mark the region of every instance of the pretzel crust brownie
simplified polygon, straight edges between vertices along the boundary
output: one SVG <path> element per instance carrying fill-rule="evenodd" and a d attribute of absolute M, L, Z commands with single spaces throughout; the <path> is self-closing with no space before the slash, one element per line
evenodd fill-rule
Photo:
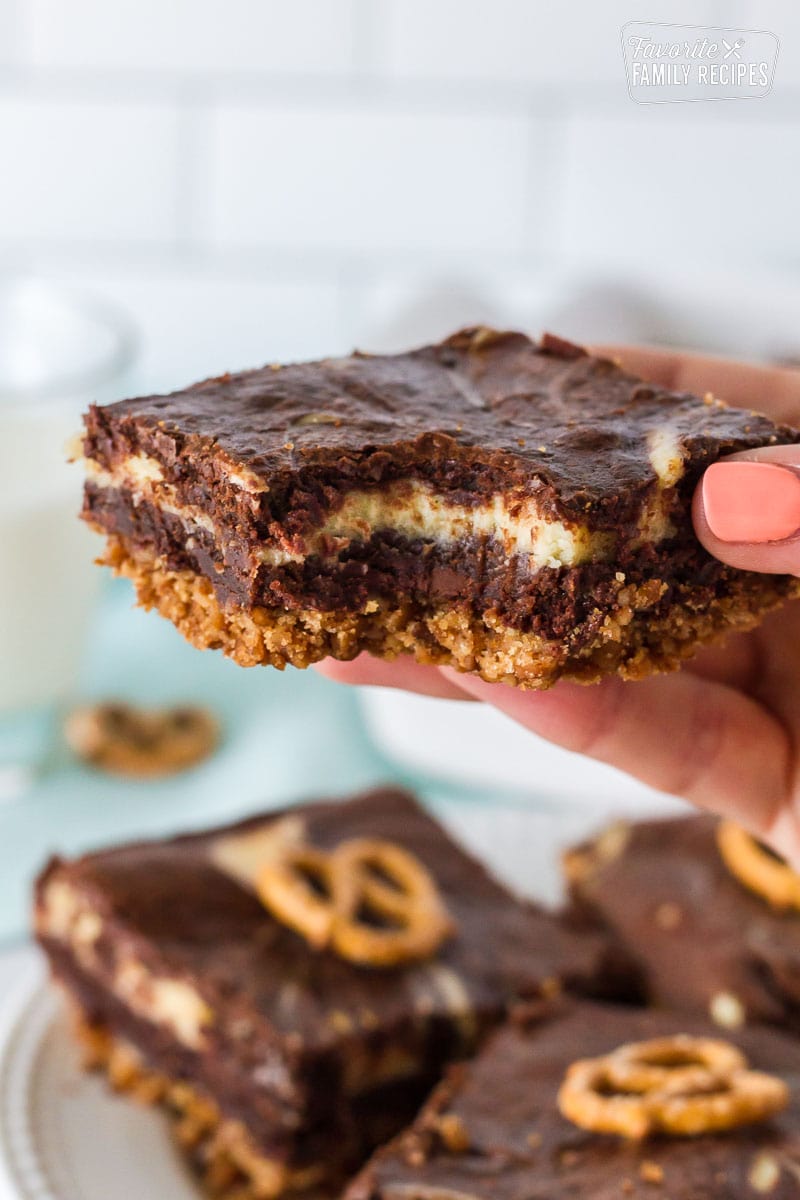
<path fill-rule="evenodd" d="M 420 1104 L 448 1060 L 471 1052 L 517 999 L 558 991 L 562 985 L 591 993 L 628 994 L 627 966 L 604 936 L 574 928 L 510 893 L 447 835 L 410 795 L 387 787 L 340 802 L 316 801 L 203 833 L 115 847 L 70 860 L 54 859 L 37 880 L 35 928 L 56 979 L 77 1007 L 105 1068 L 132 1058 L 146 1093 L 172 1111 L 188 1096 L 190 1108 L 180 1117 L 191 1158 L 218 1176 L 230 1158 L 259 1200 L 325 1183 L 327 1187 L 354 1170 L 377 1143 L 395 1135 Z M 181 1117 L 198 1118 L 202 1101 L 209 1120 L 201 1129 Z"/>
<path fill-rule="evenodd" d="M 374 1156 L 345 1192 L 345 1200 L 551 1200 L 590 1196 L 594 1200 L 698 1200 L 699 1196 L 724 1200 L 789 1200 L 797 1195 L 800 1154 L 800 1077 L 796 1040 L 763 1026 L 722 1035 L 706 1020 L 681 1014 L 558 1001 L 548 1010 L 524 1013 L 495 1033 L 473 1062 L 454 1066 L 408 1130 Z"/>
<path fill-rule="evenodd" d="M 751 411 L 645 384 L 616 364 L 549 335 L 537 344 L 521 334 L 472 329 L 406 354 L 382 357 L 364 355 L 274 367 L 212 379 L 168 396 L 153 396 L 89 410 L 82 447 L 87 474 L 83 516 L 109 538 L 105 562 L 134 581 L 141 603 L 166 615 L 195 645 L 221 649 L 243 665 L 306 666 L 328 655 L 346 660 L 365 650 L 386 659 L 405 654 L 525 687 L 546 687 L 561 677 L 590 683 L 614 672 L 628 679 L 674 668 L 701 645 L 755 624 L 766 611 L 800 591 L 798 580 L 737 571 L 707 556 L 693 534 L 690 510 L 693 490 L 705 466 L 726 453 L 797 440 L 799 434 Z"/>
<path fill-rule="evenodd" d="M 581 916 L 616 936 L 642 969 L 644 993 L 650 1003 L 670 1009 L 707 1013 L 723 1030 L 761 1021 L 800 1034 L 800 877 L 742 830 L 706 814 L 617 823 L 565 852 L 564 867 L 572 903 Z"/>

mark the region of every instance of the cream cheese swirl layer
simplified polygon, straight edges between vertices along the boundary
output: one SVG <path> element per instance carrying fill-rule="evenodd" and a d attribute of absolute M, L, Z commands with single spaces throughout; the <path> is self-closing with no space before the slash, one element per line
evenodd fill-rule
<path fill-rule="evenodd" d="M 528 559 L 531 569 L 569 567 L 613 558 L 617 535 L 545 516 L 539 506 L 535 490 L 524 495 L 495 494 L 479 505 L 462 506 L 439 494 L 426 482 L 404 480 L 373 489 L 355 489 L 347 493 L 338 507 L 315 530 L 303 536 L 281 539 L 280 533 L 256 549 L 259 561 L 273 568 L 312 556 L 335 557 L 351 542 L 363 542 L 377 532 L 391 532 L 410 540 L 444 545 L 467 541 L 491 539 L 501 544 L 508 557 L 521 556 Z M 223 546 L 226 532 L 198 507 L 179 502 L 176 488 L 166 480 L 160 463 L 143 455 L 130 456 L 109 470 L 92 460 L 85 460 L 86 476 L 99 490 L 127 490 L 135 503 L 149 503 L 182 521 L 189 535 L 199 530 L 211 534 Z M 658 483 L 641 512 L 634 544 L 657 544 L 675 532 L 668 516 L 668 495 L 683 473 L 683 459 L 679 442 L 670 429 L 656 429 L 648 439 L 650 461 Z M 233 473 L 228 480 L 235 487 L 241 484 Z"/>

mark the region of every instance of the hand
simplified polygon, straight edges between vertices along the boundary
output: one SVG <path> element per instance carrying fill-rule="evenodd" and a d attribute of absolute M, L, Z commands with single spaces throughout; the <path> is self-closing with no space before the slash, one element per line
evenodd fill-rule
<path fill-rule="evenodd" d="M 590 687 L 561 682 L 547 692 L 526 692 L 448 669 L 422 666 L 407 658 L 388 663 L 362 655 L 349 664 L 328 660 L 319 667 L 328 677 L 347 683 L 395 687 L 444 698 L 482 701 L 494 705 L 530 730 L 562 746 L 610 764 L 659 789 L 736 820 L 800 867 L 800 602 L 794 602 L 767 618 L 758 629 L 700 653 L 679 672 L 631 683 L 612 677 Z M 800 575 L 800 445 L 733 456 L 737 461 L 713 465 L 705 474 L 694 498 L 694 518 L 697 535 L 710 552 L 735 567 Z M 676 389 L 704 393 L 709 391 L 732 404 L 755 408 L 777 419 L 800 425 L 800 371 L 765 368 L 685 354 L 622 347 L 602 349 L 621 358 L 627 368 L 649 380 Z M 793 464 L 795 471 L 775 463 Z"/>

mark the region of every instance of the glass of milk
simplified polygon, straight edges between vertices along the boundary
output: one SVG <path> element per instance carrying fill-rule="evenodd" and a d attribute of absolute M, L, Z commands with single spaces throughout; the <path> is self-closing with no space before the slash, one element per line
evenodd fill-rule
<path fill-rule="evenodd" d="M 79 431 L 81 413 L 91 401 L 106 402 L 127 394 L 136 350 L 136 335 L 126 319 L 104 305 L 33 280 L 0 282 L 0 799 L 22 789 L 35 766 L 19 732 L 34 713 L 51 714 L 73 694 L 101 574 L 91 563 L 98 550 L 97 540 L 77 517 L 81 501 L 81 469 L 67 462 L 67 443 Z"/>

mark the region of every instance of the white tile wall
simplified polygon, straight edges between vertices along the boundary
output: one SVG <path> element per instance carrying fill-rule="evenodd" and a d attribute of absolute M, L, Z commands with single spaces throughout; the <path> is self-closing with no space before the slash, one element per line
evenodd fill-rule
<path fill-rule="evenodd" d="M 0 5 L 0 66 L 13 62 L 18 48 L 17 37 L 17 21 L 16 0 L 1 0 Z"/>
<path fill-rule="evenodd" d="M 635 14 L 629 0 L 605 0 L 601 3 L 585 4 L 507 0 L 386 0 L 387 18 L 381 49 L 384 63 L 390 73 L 409 78 L 491 81 L 501 85 L 509 83 L 544 86 L 556 83 L 579 89 L 590 83 L 619 81 L 621 57 L 619 28 Z M 669 15 L 662 18 L 671 22 L 690 21 L 696 24 L 711 21 L 715 12 L 714 0 L 671 0 Z"/>
<path fill-rule="evenodd" d="M 741 0 L 740 24 L 745 28 L 764 29 L 777 33 L 780 41 L 778 80 L 791 81 L 796 85 L 800 77 L 800 6 L 787 0 Z"/>
<path fill-rule="evenodd" d="M 17 240 L 82 239 L 91 242 L 139 243 L 174 239 L 177 226 L 177 120 L 175 112 L 161 105 L 121 103 L 101 104 L 67 100 L 37 99 L 26 93 L 18 98 L 0 98 L 0 160 L 4 166 L 0 188 L 0 241 L 7 243 Z"/>
<path fill-rule="evenodd" d="M 545 132 L 521 118 L 411 111 L 328 105 L 324 107 L 255 109 L 226 105 L 213 114 L 210 133 L 209 180 L 200 190 L 207 203 L 200 233 L 219 246 L 261 245 L 306 250 L 335 248 L 356 253 L 422 251 L 426 253 L 488 251 L 510 252 L 527 245 L 538 224 L 527 220 L 529 151 L 546 162 L 548 140 Z"/>
<path fill-rule="evenodd" d="M 653 277 L 654 262 L 746 273 L 756 265 L 800 273 L 800 238 L 795 217 L 800 179 L 800 10 L 789 0 L 672 0 L 655 13 L 621 0 L 574 0 L 562 5 L 528 0 L 102 0 L 0 0 L 0 264 L 14 264 L 104 290 L 133 311 L 147 333 L 146 375 L 153 385 L 274 356 L 327 352 L 386 333 L 388 339 L 439 326 L 426 288 L 454 320 L 537 311 L 544 286 L 561 269 Z M 766 101 L 644 109 L 627 97 L 620 44 L 620 25 L 643 14 L 660 20 L 767 27 L 783 39 L 775 91 Z"/>
<path fill-rule="evenodd" d="M 301 277 L 276 270 L 267 271 L 261 279 L 239 272 L 180 265 L 165 267 L 157 263 L 119 267 L 98 265 L 91 267 L 62 263 L 44 273 L 50 278 L 88 293 L 101 295 L 130 314 L 140 329 L 142 350 L 136 386 L 143 391 L 168 390 L 207 376 L 275 361 L 321 356 L 334 352 L 352 340 L 353 330 L 347 326 L 342 286 L 329 278 L 313 274 Z"/>
<path fill-rule="evenodd" d="M 656 113 L 639 109 L 625 119 L 574 118 L 567 139 L 565 199 L 559 231 L 559 248 L 574 261 L 656 265 L 660 260 L 669 268 L 683 260 L 689 268 L 703 262 L 744 272 L 761 263 L 783 268 L 792 263 L 800 268 L 800 243 L 797 236 L 797 203 L 800 174 L 800 124 L 711 119 L 710 105 L 667 106 Z"/>
<path fill-rule="evenodd" d="M 354 0 L 112 0 L 29 0 L 27 7 L 32 61 L 43 66 L 155 69 L 176 74 L 240 72 L 314 73 L 324 75 L 347 72 L 352 66 L 354 39 Z"/>

